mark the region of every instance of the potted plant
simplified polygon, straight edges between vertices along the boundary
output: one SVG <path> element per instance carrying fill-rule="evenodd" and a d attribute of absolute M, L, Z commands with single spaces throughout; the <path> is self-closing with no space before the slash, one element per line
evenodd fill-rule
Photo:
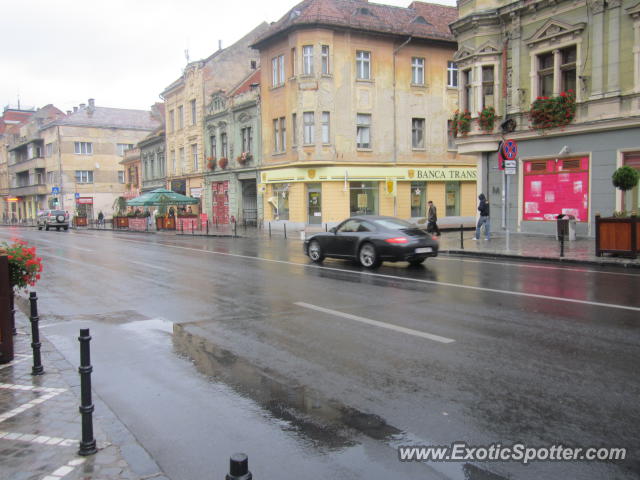
<path fill-rule="evenodd" d="M 491 133 L 493 132 L 496 116 L 495 108 L 493 106 L 489 106 L 477 113 L 479 114 L 478 121 L 481 130 L 482 130 L 486 133 Z"/>
<path fill-rule="evenodd" d="M 461 134 L 462 136 L 466 136 L 470 131 L 471 127 L 471 116 L 470 111 L 466 110 L 458 113 L 457 118 L 457 132 Z"/>
<path fill-rule="evenodd" d="M 239 156 L 236 159 L 239 164 L 244 165 L 252 160 L 252 154 L 249 152 L 244 152 Z"/>
<path fill-rule="evenodd" d="M 458 133 L 458 122 L 459 110 L 456 110 L 454 113 L 452 118 L 450 122 L 451 127 L 450 130 L 453 137 L 454 138 L 456 138 Z"/>
<path fill-rule="evenodd" d="M 209 170 L 214 170 L 216 166 L 216 158 L 212 156 L 211 156 L 207 158 L 207 166 Z"/>
<path fill-rule="evenodd" d="M 223 169 L 225 169 L 226 168 L 228 164 L 228 159 L 225 157 L 223 157 L 218 160 L 218 166 Z"/>
<path fill-rule="evenodd" d="M 29 286 L 35 286 L 35 283 L 41 278 L 40 273 L 43 269 L 42 262 L 42 258 L 36 256 L 36 246 L 28 248 L 28 243 L 24 241 L 19 240 L 11 244 L 3 242 L 0 247 L 0 254 L 6 254 L 8 258 L 9 270 L 9 278 L 11 287 L 19 289 L 25 289 Z"/>
<path fill-rule="evenodd" d="M 559 96 L 555 97 L 539 96 L 532 104 L 529 112 L 529 116 L 532 128 L 536 130 L 542 130 L 566 126 L 573 121 L 576 111 L 575 92 L 571 89 L 566 92 L 561 92 Z"/>
<path fill-rule="evenodd" d="M 74 216 L 73 222 L 76 227 L 79 226 L 86 226 L 88 225 L 88 221 L 86 213 L 82 211 L 76 211 L 76 213 Z"/>
<path fill-rule="evenodd" d="M 114 213 L 113 216 L 113 224 L 114 228 L 128 228 L 128 218 L 125 213 L 127 207 L 126 198 L 121 196 L 117 197 L 113 204 Z"/>
<path fill-rule="evenodd" d="M 601 257 L 603 253 L 614 253 L 636 258 L 640 248 L 640 225 L 635 204 L 630 216 L 628 211 L 614 212 L 613 217 L 603 218 L 596 214 L 596 255 Z M 640 179 L 640 173 L 636 170 L 629 166 L 622 166 L 615 171 L 612 176 L 612 184 L 623 192 L 633 189 L 638 183 Z"/>

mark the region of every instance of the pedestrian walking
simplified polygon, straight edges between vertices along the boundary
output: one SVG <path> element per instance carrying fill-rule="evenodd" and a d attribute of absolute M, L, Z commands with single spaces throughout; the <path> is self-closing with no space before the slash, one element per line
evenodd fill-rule
<path fill-rule="evenodd" d="M 439 228 L 437 224 L 437 211 L 436 207 L 430 199 L 428 203 L 428 207 L 429 205 L 427 219 L 428 220 L 427 231 L 429 233 L 434 233 L 438 236 L 442 235 L 441 234 Z"/>
<path fill-rule="evenodd" d="M 104 224 L 104 215 L 102 211 L 99 211 L 98 218 L 98 224 L 99 226 L 103 226 Z"/>
<path fill-rule="evenodd" d="M 484 225 L 485 235 L 485 239 L 490 241 L 490 206 L 485 196 L 482 192 L 478 197 L 480 202 L 479 203 L 478 210 L 480 214 L 477 224 L 474 240 L 480 240 L 481 229 Z"/>

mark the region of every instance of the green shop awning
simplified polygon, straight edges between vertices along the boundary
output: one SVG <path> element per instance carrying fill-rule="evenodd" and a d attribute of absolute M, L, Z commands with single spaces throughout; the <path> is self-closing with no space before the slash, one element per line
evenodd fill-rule
<path fill-rule="evenodd" d="M 163 188 L 159 188 L 146 193 L 140 196 L 127 201 L 127 205 L 134 207 L 172 205 L 190 205 L 199 203 L 197 198 L 189 197 Z"/>

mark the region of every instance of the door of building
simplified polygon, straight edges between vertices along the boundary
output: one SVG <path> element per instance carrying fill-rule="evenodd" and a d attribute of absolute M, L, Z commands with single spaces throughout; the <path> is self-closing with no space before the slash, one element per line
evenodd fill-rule
<path fill-rule="evenodd" d="M 322 224 L 321 201 L 321 184 L 308 184 L 308 224 Z"/>
<path fill-rule="evenodd" d="M 229 218 L 228 181 L 222 181 L 220 182 L 214 182 L 211 184 L 212 188 L 212 222 L 215 224 L 229 224 Z"/>
<path fill-rule="evenodd" d="M 242 187 L 243 220 L 250 225 L 257 225 L 257 188 L 255 180 L 241 181 Z"/>

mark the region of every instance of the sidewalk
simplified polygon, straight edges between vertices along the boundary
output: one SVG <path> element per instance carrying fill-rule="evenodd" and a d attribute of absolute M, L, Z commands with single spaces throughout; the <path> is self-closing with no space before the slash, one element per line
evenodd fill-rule
<path fill-rule="evenodd" d="M 79 377 L 76 367 L 69 364 L 45 338 L 46 330 L 41 330 L 42 358 L 45 374 L 40 376 L 31 376 L 32 365 L 30 329 L 28 320 L 22 312 L 16 310 L 16 323 L 18 327 L 18 335 L 14 337 L 15 361 L 0 366 L 0 478 L 10 480 L 121 480 L 148 479 L 167 480 L 156 464 L 109 409 L 94 395 L 94 434 L 99 451 L 94 455 L 83 458 L 77 454 L 81 432 L 81 418 L 79 412 Z"/>

